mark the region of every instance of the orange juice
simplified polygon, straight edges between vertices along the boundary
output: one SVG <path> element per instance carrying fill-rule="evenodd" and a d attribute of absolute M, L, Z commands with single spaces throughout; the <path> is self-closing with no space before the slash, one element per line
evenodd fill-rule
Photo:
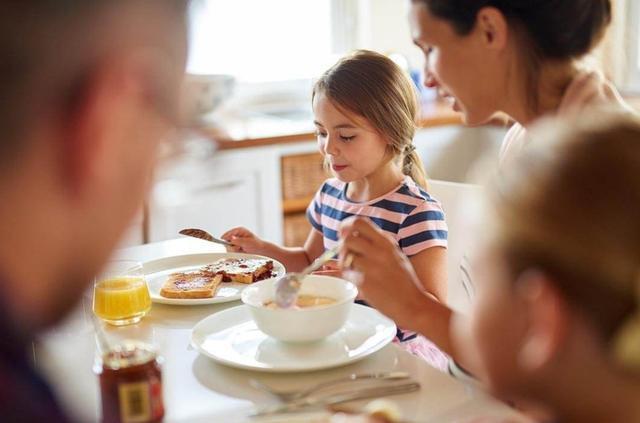
<path fill-rule="evenodd" d="M 93 310 L 96 315 L 107 322 L 116 325 L 123 325 L 136 323 L 151 309 L 151 301 L 146 283 L 142 277 L 136 276 L 125 276 L 123 277 L 116 277 L 99 281 L 95 285 Z"/>

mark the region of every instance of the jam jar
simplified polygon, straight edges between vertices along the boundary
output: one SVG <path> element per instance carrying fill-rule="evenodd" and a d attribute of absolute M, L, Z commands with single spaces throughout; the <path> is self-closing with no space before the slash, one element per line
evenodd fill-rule
<path fill-rule="evenodd" d="M 158 422 L 162 421 L 164 414 L 161 371 L 162 359 L 151 345 L 137 342 L 126 342 L 113 347 L 96 360 L 95 371 L 99 376 L 102 402 L 102 418 L 104 423 L 137 423 Z"/>

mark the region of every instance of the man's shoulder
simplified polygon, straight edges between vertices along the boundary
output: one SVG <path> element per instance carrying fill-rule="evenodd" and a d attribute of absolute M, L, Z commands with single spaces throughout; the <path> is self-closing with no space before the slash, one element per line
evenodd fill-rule
<path fill-rule="evenodd" d="M 13 340 L 9 337 L 5 337 L 0 344 L 0 415 L 3 421 L 37 422 L 44 421 L 56 423 L 70 421 L 65 416 L 46 381 L 36 372 L 27 358 L 26 351 L 21 349 L 18 345 L 22 345 L 18 339 Z"/>

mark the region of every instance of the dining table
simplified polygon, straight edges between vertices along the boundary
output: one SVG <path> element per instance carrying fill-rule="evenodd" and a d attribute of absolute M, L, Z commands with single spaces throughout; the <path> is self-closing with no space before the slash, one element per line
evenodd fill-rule
<path fill-rule="evenodd" d="M 392 343 L 357 361 L 337 367 L 320 370 L 275 373 L 237 368 L 217 362 L 197 351 L 192 344 L 192 329 L 200 320 L 233 307 L 245 307 L 239 300 L 215 304 L 190 306 L 153 303 L 149 313 L 137 324 L 119 327 L 106 325 L 105 334 L 112 341 L 135 340 L 153 344 L 163 358 L 162 369 L 165 422 L 262 422 L 327 421 L 323 410 L 302 410 L 298 413 L 256 418 L 251 416 L 260 409 L 278 404 L 278 399 L 269 393 L 257 388 L 255 381 L 283 390 L 301 388 L 353 374 L 388 372 L 405 372 L 421 385 L 419 391 L 387 397 L 402 413 L 402 421 L 419 422 L 529 421 L 514 409 L 487 394 L 479 384 L 460 381 Z M 92 310 L 92 290 L 88 289 L 73 311 L 63 321 L 40 336 L 33 346 L 33 358 L 36 367 L 50 383 L 64 409 L 79 422 L 101 421 L 101 407 L 99 379 L 94 369 L 99 350 Z M 220 253 L 225 251 L 223 246 L 192 238 L 178 238 L 120 249 L 114 254 L 114 258 L 147 262 L 163 258 L 204 253 Z M 344 405 L 353 410 L 359 410 L 372 400 L 359 400 Z"/>

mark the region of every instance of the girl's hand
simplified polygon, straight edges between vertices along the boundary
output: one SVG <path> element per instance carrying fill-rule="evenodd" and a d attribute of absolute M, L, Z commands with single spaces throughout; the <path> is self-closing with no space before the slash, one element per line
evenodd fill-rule
<path fill-rule="evenodd" d="M 243 227 L 238 227 L 230 230 L 223 234 L 221 238 L 235 245 L 227 247 L 227 251 L 258 254 L 264 254 L 265 247 L 266 243 L 249 230 Z"/>
<path fill-rule="evenodd" d="M 347 256 L 352 254 L 350 270 L 344 270 L 346 277 L 351 273 L 358 274 L 354 281 L 359 287 L 360 296 L 371 305 L 394 320 L 402 327 L 411 328 L 416 313 L 420 312 L 420 299 L 424 300 L 424 295 L 419 286 L 419 280 L 409 260 L 399 249 L 394 240 L 366 218 L 354 218 L 343 221 L 340 230 L 340 236 L 344 239 L 342 249 L 340 253 L 340 262 L 343 266 Z"/>

